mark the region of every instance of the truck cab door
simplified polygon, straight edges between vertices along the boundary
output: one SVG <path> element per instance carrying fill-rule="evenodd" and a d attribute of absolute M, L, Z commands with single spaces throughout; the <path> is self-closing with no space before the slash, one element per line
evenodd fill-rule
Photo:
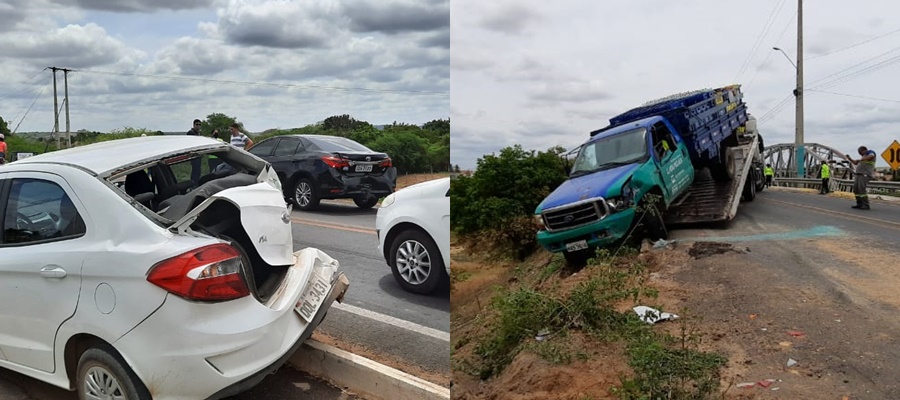
<path fill-rule="evenodd" d="M 683 144 L 676 140 L 670 129 L 664 122 L 660 121 L 651 128 L 651 137 L 655 160 L 657 160 L 660 178 L 667 201 L 671 201 L 682 193 L 690 183 L 691 177 L 687 170 L 692 168 Z"/>

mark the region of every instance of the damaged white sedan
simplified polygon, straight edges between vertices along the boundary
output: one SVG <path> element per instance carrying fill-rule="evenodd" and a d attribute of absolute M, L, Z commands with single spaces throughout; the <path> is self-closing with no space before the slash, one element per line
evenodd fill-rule
<path fill-rule="evenodd" d="M 293 252 L 290 211 L 286 206 L 278 177 L 265 161 L 230 145 L 198 136 L 128 138 L 45 154 L 11 163 L 0 170 L 0 215 L 3 229 L 0 238 L 0 366 L 70 390 L 77 390 L 80 399 L 220 399 L 248 389 L 279 367 L 312 333 L 335 300 L 340 301 L 350 284 L 334 259 L 314 248 Z"/>

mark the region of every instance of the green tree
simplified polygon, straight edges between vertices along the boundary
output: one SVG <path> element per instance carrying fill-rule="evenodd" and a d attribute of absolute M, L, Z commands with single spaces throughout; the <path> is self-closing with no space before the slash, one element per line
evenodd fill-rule
<path fill-rule="evenodd" d="M 243 124 L 239 123 L 235 117 L 232 117 L 222 113 L 212 113 L 207 116 L 205 121 L 202 121 L 201 129 L 200 131 L 202 136 L 211 136 L 213 130 L 217 129 L 222 134 L 228 134 L 228 129 L 233 123 L 237 123 L 241 125 L 241 131 L 246 133 L 243 127 Z"/>
<path fill-rule="evenodd" d="M 371 126 L 367 121 L 356 120 L 356 119 L 347 114 L 336 115 L 326 118 L 322 123 L 324 130 L 329 131 L 333 134 L 337 134 L 341 136 L 344 136 L 360 127 L 368 125 Z"/>
<path fill-rule="evenodd" d="M 439 119 L 430 121 L 426 123 L 422 126 L 422 129 L 425 130 L 436 132 L 440 135 L 450 135 L 450 120 L 449 118 L 445 120 Z"/>
<path fill-rule="evenodd" d="M 565 151 L 560 147 L 555 147 L 543 152 L 527 151 L 518 145 L 500 150 L 500 155 L 490 154 L 478 159 L 476 169 L 471 178 L 453 180 L 451 187 L 451 207 L 454 211 L 451 215 L 451 225 L 461 233 L 474 233 L 482 230 L 501 229 L 508 220 L 518 217 L 530 217 L 541 200 L 566 179 L 563 167 L 563 161 L 560 155 Z"/>
<path fill-rule="evenodd" d="M 0 134 L 7 136 L 11 134 L 11 132 L 6 121 L 1 117 L 0 118 Z"/>
<path fill-rule="evenodd" d="M 410 132 L 396 132 L 392 133 L 384 133 L 373 142 L 371 148 L 376 151 L 387 153 L 393 161 L 394 165 L 400 174 L 421 172 L 425 170 L 428 162 L 427 157 L 427 143 L 421 138 Z"/>

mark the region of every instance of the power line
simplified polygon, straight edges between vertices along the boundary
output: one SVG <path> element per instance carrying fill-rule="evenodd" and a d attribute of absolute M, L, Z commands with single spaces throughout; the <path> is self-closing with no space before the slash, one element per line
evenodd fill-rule
<path fill-rule="evenodd" d="M 845 82 L 855 78 L 885 67 L 900 61 L 900 55 L 898 55 L 870 66 L 864 68 L 860 70 L 847 73 L 846 75 L 838 77 L 830 81 L 824 82 L 810 87 L 810 89 L 826 89 Z"/>
<path fill-rule="evenodd" d="M 846 94 L 820 90 L 808 89 L 810 91 L 829 94 L 848 97 L 879 101 L 896 103 L 900 103 L 900 100 L 896 100 L 877 98 L 865 96 Z"/>
<path fill-rule="evenodd" d="M 288 88 L 309 89 L 334 90 L 335 91 L 385 93 L 428 95 L 450 96 L 447 92 L 424 91 L 404 90 L 379 89 L 359 87 L 341 87 L 318 85 L 304 85 L 285 83 L 261 82 L 218 79 L 199 78 L 180 76 L 145 74 L 90 70 L 78 70 L 79 72 L 105 75 L 142 77 L 164 79 L 190 81 L 210 83 L 232 84 L 250 86 L 262 86 Z"/>
<path fill-rule="evenodd" d="M 758 36 L 752 47 L 750 52 L 742 64 L 734 80 L 737 82 L 749 66 L 763 40 L 766 37 L 774 22 L 787 0 L 782 0 L 770 13 L 766 23 L 763 29 Z"/>
<path fill-rule="evenodd" d="M 40 79 L 36 80 L 34 79 L 44 72 L 43 71 L 47 69 L 45 69 L 38 72 L 26 81 L 33 81 L 27 84 L 32 87 L 25 87 L 25 88 L 15 92 L 11 92 L 0 96 L 0 100 L 13 96 L 15 96 L 26 92 L 30 90 L 34 90 L 33 86 L 39 83 Z"/>
<path fill-rule="evenodd" d="M 14 132 L 16 132 L 21 124 L 25 119 L 37 100 L 46 88 L 47 86 L 45 85 L 34 99 L 31 104 L 26 111 L 22 118 L 18 123 L 13 131 Z"/>
<path fill-rule="evenodd" d="M 900 28 L 889 32 L 878 36 L 873 37 L 851 45 L 841 48 L 837 49 L 818 55 L 811 57 L 806 58 L 806 60 L 810 60 L 827 56 L 833 54 L 856 47 L 870 42 L 890 35 L 895 33 L 900 32 Z"/>
<path fill-rule="evenodd" d="M 865 60 L 859 63 L 855 64 L 843 69 L 824 77 L 811 82 L 806 85 L 811 88 L 827 79 L 841 74 L 849 71 L 853 69 L 866 64 L 891 53 L 900 50 L 900 47 L 898 47 L 885 52 L 880 54 L 876 56 Z M 840 79 L 840 78 L 835 78 L 835 80 Z M 827 84 L 826 82 L 821 84 Z"/>
<path fill-rule="evenodd" d="M 764 65 L 765 66 L 772 55 L 772 51 L 769 51 L 763 63 L 758 66 L 748 86 L 753 83 Z M 777 44 L 779 43 L 786 33 L 788 29 L 797 16 L 797 12 L 795 12 L 793 17 L 790 19 L 781 32 L 775 42 Z"/>

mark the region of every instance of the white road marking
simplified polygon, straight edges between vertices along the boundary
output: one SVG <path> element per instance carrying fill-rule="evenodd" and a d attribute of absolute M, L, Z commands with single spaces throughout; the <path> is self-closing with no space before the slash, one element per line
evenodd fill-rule
<path fill-rule="evenodd" d="M 377 321 L 382 322 L 404 329 L 435 338 L 450 343 L 450 333 L 427 327 L 394 317 L 347 304 L 334 302 L 332 306 L 334 308 L 361 316 Z"/>

